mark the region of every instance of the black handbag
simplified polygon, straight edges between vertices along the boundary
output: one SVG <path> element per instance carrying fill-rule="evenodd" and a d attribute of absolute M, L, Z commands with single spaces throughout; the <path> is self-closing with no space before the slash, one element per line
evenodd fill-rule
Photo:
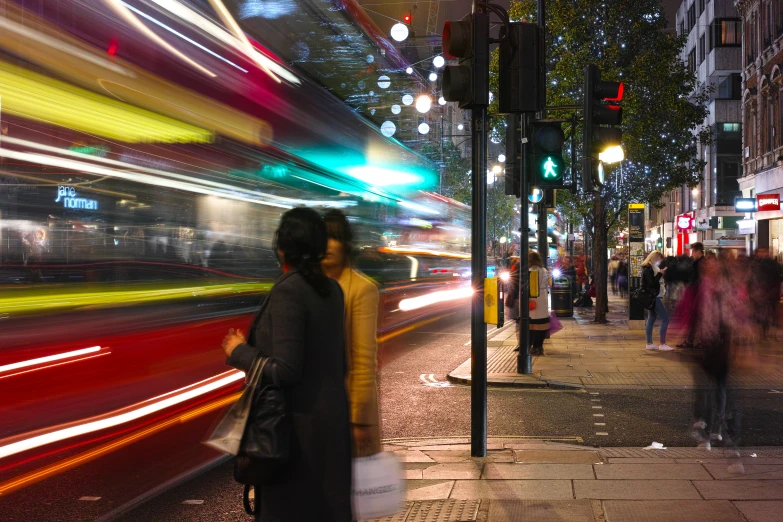
<path fill-rule="evenodd" d="M 234 477 L 236 481 L 247 486 L 258 486 L 272 484 L 279 480 L 288 461 L 292 432 L 290 416 L 287 412 L 285 398 L 277 377 L 277 362 L 265 357 L 260 371 L 263 372 L 265 366 L 269 365 L 271 379 L 264 379 L 263 374 L 254 392 L 250 413 L 238 453 L 235 460 Z M 248 496 L 250 488 L 246 487 L 244 496 L 246 511 L 249 506 Z"/>
<path fill-rule="evenodd" d="M 656 297 L 651 290 L 647 289 L 643 287 L 640 287 L 633 293 L 632 298 L 646 309 L 651 311 L 655 306 L 655 301 Z"/>

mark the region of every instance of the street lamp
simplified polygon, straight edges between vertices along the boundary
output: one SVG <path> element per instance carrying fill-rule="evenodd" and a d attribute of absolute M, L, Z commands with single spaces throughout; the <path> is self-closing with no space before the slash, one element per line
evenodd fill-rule
<path fill-rule="evenodd" d="M 624 152 L 621 146 L 617 144 L 617 146 L 610 147 L 605 150 L 599 154 L 599 160 L 606 164 L 610 164 L 617 163 L 623 161 L 624 157 Z"/>
<path fill-rule="evenodd" d="M 502 154 L 501 153 L 498 157 L 498 162 L 503 163 L 505 163 L 506 159 L 506 156 Z"/>
<path fill-rule="evenodd" d="M 501 166 L 499 165 L 494 165 L 492 168 L 492 172 L 496 175 L 500 174 L 502 171 L 503 170 Z"/>

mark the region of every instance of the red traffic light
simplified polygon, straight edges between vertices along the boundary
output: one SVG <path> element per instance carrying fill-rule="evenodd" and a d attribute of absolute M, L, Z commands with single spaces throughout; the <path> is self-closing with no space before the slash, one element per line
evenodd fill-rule
<path fill-rule="evenodd" d="M 613 97 L 609 97 L 603 98 L 607 101 L 614 102 L 618 102 L 622 101 L 624 90 L 624 83 L 622 82 L 617 82 L 618 84 L 616 95 Z"/>
<path fill-rule="evenodd" d="M 411 20 L 411 15 L 409 14 L 405 14 L 403 18 L 403 22 L 407 24 L 410 24 Z"/>

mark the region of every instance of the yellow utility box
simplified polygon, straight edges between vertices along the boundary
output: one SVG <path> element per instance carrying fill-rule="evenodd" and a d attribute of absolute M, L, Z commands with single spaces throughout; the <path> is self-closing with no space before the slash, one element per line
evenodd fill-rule
<path fill-rule="evenodd" d="M 504 322 L 504 310 L 502 285 L 497 277 L 485 278 L 484 285 L 484 322 L 487 324 L 495 324 L 499 328 L 503 326 Z"/>

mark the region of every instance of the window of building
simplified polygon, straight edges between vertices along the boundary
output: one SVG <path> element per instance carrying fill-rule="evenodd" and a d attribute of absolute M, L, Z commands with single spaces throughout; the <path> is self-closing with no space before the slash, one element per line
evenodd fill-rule
<path fill-rule="evenodd" d="M 717 97 L 720 99 L 732 99 L 737 100 L 741 99 L 741 95 L 742 91 L 741 86 L 741 76 L 739 73 L 735 73 L 720 79 L 717 91 Z"/>
<path fill-rule="evenodd" d="M 771 45 L 775 28 L 774 27 L 773 2 L 768 2 L 767 7 L 766 33 L 765 48 Z"/>
<path fill-rule="evenodd" d="M 722 132 L 740 132 L 741 128 L 741 124 L 739 123 L 722 123 Z"/>
<path fill-rule="evenodd" d="M 773 113 L 774 106 L 773 101 L 771 96 L 767 98 L 767 109 L 765 135 L 766 141 L 766 148 L 765 152 L 772 152 L 774 149 L 774 111 Z"/>
<path fill-rule="evenodd" d="M 742 22 L 738 19 L 715 19 L 710 27 L 711 37 L 711 43 L 710 48 L 724 46 L 741 46 Z"/>
<path fill-rule="evenodd" d="M 696 69 L 696 52 L 695 48 L 690 51 L 690 52 L 688 56 L 688 66 L 689 70 L 691 73 L 695 73 Z"/>
<path fill-rule="evenodd" d="M 679 35 L 682 36 L 686 34 L 685 31 L 685 21 L 683 20 L 680 21 L 679 30 Z"/>
<path fill-rule="evenodd" d="M 704 12 L 705 8 L 705 0 L 699 0 L 699 15 L 700 15 Z"/>
<path fill-rule="evenodd" d="M 695 7 L 696 9 L 695 3 L 690 6 L 690 7 L 688 11 L 688 29 L 689 31 L 693 29 L 693 28 L 696 24 L 696 12 Z"/>
<path fill-rule="evenodd" d="M 702 34 L 699 41 L 699 61 L 700 65 L 705 59 L 706 53 L 705 39 L 705 36 L 706 35 Z"/>

